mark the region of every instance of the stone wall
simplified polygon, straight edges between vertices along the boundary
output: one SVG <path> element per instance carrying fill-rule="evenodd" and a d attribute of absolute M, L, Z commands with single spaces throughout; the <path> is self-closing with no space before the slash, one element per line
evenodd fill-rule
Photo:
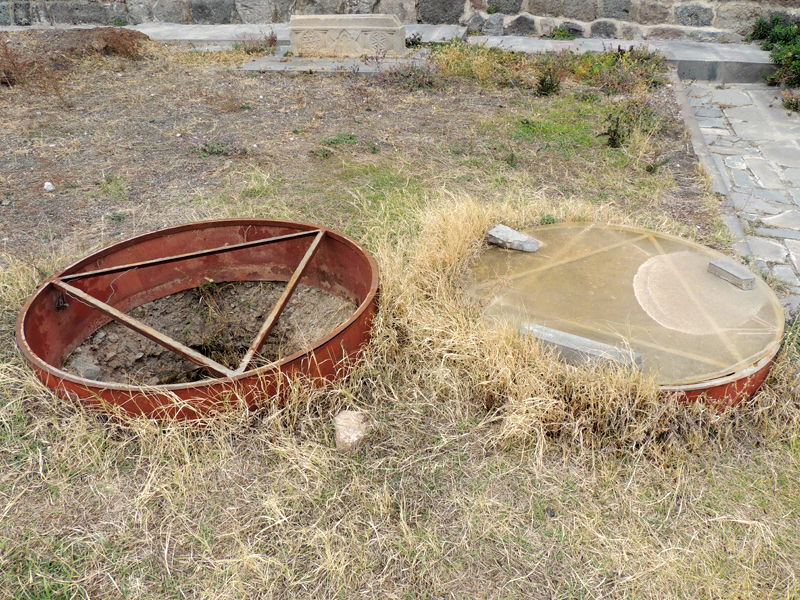
<path fill-rule="evenodd" d="M 800 0 L 124 0 L 105 2 L 86 0 L 0 0 L 0 25 L 115 24 L 136 24 L 149 21 L 206 24 L 287 22 L 292 14 L 353 14 L 384 13 L 395 14 L 405 23 L 461 23 L 473 30 L 488 35 L 549 35 L 556 26 L 564 26 L 577 36 L 631 39 L 692 39 L 700 41 L 738 41 L 751 30 L 756 18 L 778 12 L 800 19 Z"/>

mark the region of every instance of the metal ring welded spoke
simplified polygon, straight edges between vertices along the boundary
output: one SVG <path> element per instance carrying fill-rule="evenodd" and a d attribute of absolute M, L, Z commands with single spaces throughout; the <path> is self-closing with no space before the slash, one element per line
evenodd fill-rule
<path fill-rule="evenodd" d="M 217 376 L 233 376 L 234 372 L 213 360 L 166 335 L 114 308 L 77 288 L 55 278 L 51 283 L 57 288 L 84 303 L 94 308 L 123 325 L 139 333 L 145 337 L 196 364 L 207 369 Z"/>
<path fill-rule="evenodd" d="M 205 368 L 215 375 L 231 377 L 245 372 L 254 357 L 261 349 L 295 291 L 310 261 L 316 253 L 325 234 L 324 230 L 310 230 L 304 232 L 209 249 L 134 263 L 63 276 L 50 281 L 52 285 L 63 292 L 90 306 L 119 323 L 191 362 Z M 232 370 L 138 320 L 116 309 L 110 305 L 71 285 L 66 282 L 136 269 L 142 267 L 158 265 L 238 250 L 276 242 L 280 242 L 309 236 L 315 235 L 314 239 L 287 284 L 285 289 L 260 329 L 237 369 Z"/>
<path fill-rule="evenodd" d="M 318 248 L 325 235 L 324 231 L 320 230 L 307 251 L 288 283 L 283 293 L 263 324 L 258 334 L 247 351 L 236 372 L 241 375 L 246 370 L 253 358 L 261 349 L 275 325 L 277 321 L 297 287 L 299 281 Z"/>
<path fill-rule="evenodd" d="M 158 258 L 136 263 L 132 263 L 118 266 L 62 276 L 61 281 L 70 281 L 119 272 L 150 266 L 158 265 L 198 257 L 228 252 L 241 249 L 299 238 L 317 234 L 321 230 L 310 230 L 299 233 L 273 237 L 227 246 L 218 247 L 184 254 Z"/>

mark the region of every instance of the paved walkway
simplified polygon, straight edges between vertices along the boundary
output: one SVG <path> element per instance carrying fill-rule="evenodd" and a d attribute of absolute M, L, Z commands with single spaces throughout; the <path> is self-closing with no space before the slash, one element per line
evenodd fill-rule
<path fill-rule="evenodd" d="M 717 190 L 726 195 L 729 206 L 737 216 L 741 227 L 732 226 L 738 252 L 749 261 L 752 269 L 782 282 L 785 293 L 784 307 L 796 311 L 800 308 L 800 114 L 783 109 L 779 89 L 762 84 L 739 84 L 723 85 L 695 81 L 685 91 L 696 123 L 687 118 L 687 125 L 699 128 L 705 148 L 696 148 L 698 155 L 705 153 L 713 160 L 712 173 L 717 179 Z"/>

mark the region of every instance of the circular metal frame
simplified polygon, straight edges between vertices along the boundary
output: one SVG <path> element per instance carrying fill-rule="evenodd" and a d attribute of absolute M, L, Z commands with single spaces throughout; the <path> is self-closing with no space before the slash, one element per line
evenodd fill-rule
<path fill-rule="evenodd" d="M 594 319 L 622 326 L 621 332 L 629 336 L 635 327 L 647 333 L 645 321 L 662 324 L 643 305 L 633 289 L 625 288 L 637 259 L 650 257 L 649 262 L 676 255 L 684 248 L 702 258 L 699 263 L 725 258 L 721 253 L 681 238 L 635 227 L 580 222 L 549 225 L 528 232 L 541 243 L 542 248 L 533 255 L 505 250 L 491 250 L 493 257 L 472 274 L 474 279 L 470 293 L 476 296 L 496 284 L 500 290 L 511 288 L 508 301 L 500 292 L 493 292 L 488 306 L 494 318 L 510 319 L 514 322 L 531 311 L 530 322 L 561 329 L 549 322 L 563 323 L 566 334 L 581 336 L 587 331 L 598 336 L 597 340 L 609 344 L 617 343 L 612 331 L 625 343 L 624 335 L 609 328 L 604 329 Z M 729 364 L 719 363 L 701 376 L 663 380 L 659 388 L 665 395 L 672 395 L 685 402 L 703 401 L 718 408 L 736 405 L 753 396 L 765 380 L 780 348 L 784 325 L 782 308 L 773 291 L 756 275 L 754 289 L 743 293 L 760 293 L 770 317 L 763 346 Z M 669 284 L 658 290 L 663 294 L 676 293 L 691 300 L 690 306 L 703 303 L 703 297 L 697 295 L 698 285 L 673 264 L 669 264 Z M 586 302 L 594 311 L 582 321 L 577 322 L 572 311 Z M 629 346 L 642 354 L 655 344 L 628 339 Z M 712 314 L 719 309 L 711 298 L 698 314 Z M 602 242 L 596 247 L 582 239 L 585 233 Z M 695 333 L 665 324 L 671 334 L 674 329 L 679 335 Z M 628 293 L 639 305 L 626 309 Z M 565 276 L 570 284 L 563 289 L 553 281 L 564 281 Z M 607 283 L 621 280 L 624 284 L 618 289 Z M 718 281 L 703 268 L 703 277 Z M 687 353 L 686 348 L 678 347 L 675 354 Z M 624 259 L 629 246 L 637 249 Z M 717 318 L 708 317 L 718 329 Z M 531 292 L 524 287 L 535 281 Z M 548 274 L 557 269 L 560 278 Z M 682 326 L 688 316 L 680 314 Z M 566 313 L 559 312 L 563 306 L 568 308 Z M 611 313 L 603 312 L 605 307 L 610 307 Z M 634 286 L 639 269 L 634 274 Z M 541 278 L 543 273 L 552 279 Z M 614 259 L 615 253 L 623 259 Z"/>
<path fill-rule="evenodd" d="M 124 416 L 144 416 L 162 420 L 200 419 L 245 403 L 249 408 L 284 400 L 283 392 L 290 377 L 308 377 L 320 385 L 348 374 L 369 339 L 372 321 L 377 310 L 378 270 L 376 262 L 361 245 L 341 233 L 306 223 L 257 219 L 234 219 L 192 223 L 142 235 L 119 243 L 83 259 L 45 280 L 28 301 L 18 317 L 16 328 L 17 345 L 40 379 L 60 396 L 77 398 L 83 404 Z M 132 309 L 162 297 L 199 286 L 211 279 L 218 282 L 249 281 L 286 281 L 287 286 L 237 369 L 227 368 L 125 314 Z M 210 371 L 216 378 L 191 383 L 150 386 L 138 386 L 89 380 L 62 369 L 69 355 L 91 335 L 112 319 Z M 348 320 L 321 339 L 291 355 L 266 366 L 251 368 L 251 364 L 300 281 L 351 301 L 358 307 Z"/>

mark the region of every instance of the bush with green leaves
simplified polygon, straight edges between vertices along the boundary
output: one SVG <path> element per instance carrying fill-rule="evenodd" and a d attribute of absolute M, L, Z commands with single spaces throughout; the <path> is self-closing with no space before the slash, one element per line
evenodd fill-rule
<path fill-rule="evenodd" d="M 566 27 L 562 25 L 554 28 L 550 36 L 551 39 L 558 40 L 574 40 L 576 36 Z"/>
<path fill-rule="evenodd" d="M 752 40 L 760 40 L 762 49 L 771 51 L 771 59 L 777 66 L 775 73 L 764 78 L 772 85 L 783 84 L 790 86 L 800 86 L 800 25 L 781 14 L 775 14 L 768 20 L 761 18 L 756 22 L 753 33 L 748 38 Z"/>

